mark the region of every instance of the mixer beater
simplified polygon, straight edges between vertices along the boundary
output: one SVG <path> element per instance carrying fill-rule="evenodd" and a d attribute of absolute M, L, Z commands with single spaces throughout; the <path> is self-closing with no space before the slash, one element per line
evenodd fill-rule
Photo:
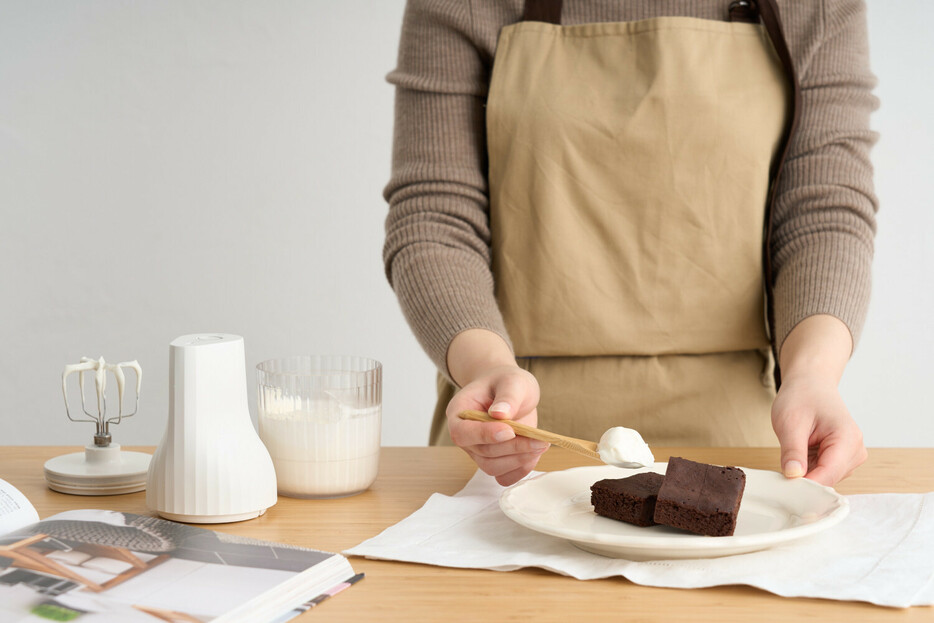
<path fill-rule="evenodd" d="M 96 426 L 92 444 L 86 445 L 84 451 L 60 456 L 46 462 L 44 471 L 49 488 L 62 493 L 81 495 L 111 495 L 141 491 L 145 489 L 148 468 L 151 458 L 149 454 L 121 450 L 120 445 L 113 442 L 109 426 L 120 424 L 122 420 L 136 415 L 139 405 L 142 371 L 137 361 L 109 364 L 101 357 L 97 359 L 82 357 L 79 364 L 66 365 L 62 374 L 62 389 L 67 418 L 72 422 L 93 422 Z M 67 378 L 77 372 L 83 416 L 74 417 L 69 406 Z M 132 412 L 124 414 L 124 399 L 126 380 L 124 369 L 134 370 L 135 376 L 135 406 Z M 106 389 L 108 373 L 113 375 L 117 384 L 118 407 L 116 415 L 108 417 Z M 96 395 L 96 414 L 89 409 L 85 388 L 85 375 L 93 372 Z"/>

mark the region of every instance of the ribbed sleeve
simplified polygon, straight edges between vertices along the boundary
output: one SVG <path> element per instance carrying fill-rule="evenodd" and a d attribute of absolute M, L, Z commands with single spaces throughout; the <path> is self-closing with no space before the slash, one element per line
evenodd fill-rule
<path fill-rule="evenodd" d="M 818 40 L 813 46 L 813 54 L 799 59 L 798 68 L 802 91 L 802 114 L 798 131 L 792 143 L 776 199 L 771 247 L 774 271 L 775 340 L 779 347 L 798 322 L 813 314 L 830 314 L 842 320 L 848 327 L 856 344 L 864 322 L 870 294 L 870 272 L 877 205 L 873 189 L 869 151 L 876 138 L 869 125 L 869 115 L 878 105 L 871 91 L 876 78 L 870 73 L 865 8 L 860 0 L 836 0 L 823 3 Z M 815 26 L 793 12 L 785 28 L 800 33 Z"/>
<path fill-rule="evenodd" d="M 521 18 L 522 0 L 409 0 L 404 18 L 397 68 L 387 77 L 396 87 L 395 124 L 392 176 L 384 192 L 389 205 L 384 250 L 385 270 L 413 332 L 439 369 L 446 374 L 446 351 L 453 337 L 467 328 L 485 328 L 508 338 L 495 298 L 491 261 L 484 104 L 499 30 Z M 876 136 L 869 130 L 869 114 L 877 104 L 871 92 L 875 80 L 869 70 L 865 7 L 862 0 L 779 1 L 786 34 L 802 85 L 803 107 L 799 131 L 792 143 L 774 208 L 771 253 L 773 266 L 776 343 L 780 345 L 796 323 L 813 314 L 830 314 L 842 320 L 857 340 L 864 321 L 870 289 L 870 265 L 877 207 L 868 152 Z M 637 20 L 666 15 L 694 16 L 705 19 L 725 19 L 730 0 L 565 0 L 563 24 Z"/>
<path fill-rule="evenodd" d="M 489 72 L 470 36 L 472 20 L 468 2 L 421 1 L 408 3 L 404 20 L 398 67 L 387 78 L 397 86 L 392 177 L 384 193 L 391 208 L 386 223 L 384 258 L 387 273 L 406 318 L 419 341 L 441 372 L 447 374 L 446 357 L 447 347 L 456 334 L 468 328 L 486 328 L 509 340 L 495 300 L 491 260 L 484 126 L 484 106 Z"/>

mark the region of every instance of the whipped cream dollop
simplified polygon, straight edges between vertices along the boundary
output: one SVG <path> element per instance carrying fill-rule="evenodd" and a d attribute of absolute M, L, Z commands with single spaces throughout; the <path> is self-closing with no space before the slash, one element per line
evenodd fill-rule
<path fill-rule="evenodd" d="M 598 450 L 601 460 L 608 465 L 627 467 L 651 466 L 655 462 L 654 455 L 639 433 L 635 430 L 623 427 L 612 427 L 602 435 L 598 445 Z"/>

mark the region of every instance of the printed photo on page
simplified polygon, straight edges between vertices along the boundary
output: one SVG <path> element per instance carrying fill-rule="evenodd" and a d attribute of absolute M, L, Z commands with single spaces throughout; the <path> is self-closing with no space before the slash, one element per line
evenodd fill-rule
<path fill-rule="evenodd" d="M 82 510 L 64 512 L 42 521 L 16 521 L 5 524 L 0 539 L 0 623 L 59 621 L 128 623 L 270 621 L 295 609 L 354 577 L 352 568 L 343 556 L 303 548 L 242 538 L 156 518 L 106 510 Z M 13 508 L 15 488 L 0 486 L 0 508 Z M 24 498 L 15 502 L 19 510 L 26 506 L 36 513 Z"/>

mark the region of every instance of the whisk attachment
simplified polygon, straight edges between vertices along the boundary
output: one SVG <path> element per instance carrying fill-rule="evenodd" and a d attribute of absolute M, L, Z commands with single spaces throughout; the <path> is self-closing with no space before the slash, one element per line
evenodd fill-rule
<path fill-rule="evenodd" d="M 138 412 L 142 372 L 137 360 L 108 365 L 102 357 L 96 360 L 86 357 L 82 357 L 79 364 L 66 365 L 62 375 L 62 390 L 68 419 L 75 422 L 89 422 L 97 424 L 94 439 L 95 446 L 106 447 L 111 443 L 112 437 L 109 431 L 109 424 L 119 424 L 123 418 L 129 418 Z M 86 418 L 73 417 L 69 408 L 67 390 L 67 377 L 77 372 L 79 376 L 79 388 L 82 410 Z M 123 371 L 124 367 L 133 370 L 136 376 L 135 406 L 132 412 L 124 414 L 125 375 Z M 113 373 L 118 387 L 118 412 L 116 416 L 108 418 L 106 392 L 107 372 Z M 93 371 L 97 398 L 97 415 L 88 410 L 85 388 L 85 374 Z"/>
<path fill-rule="evenodd" d="M 79 363 L 66 365 L 62 374 L 62 390 L 66 413 L 70 421 L 95 423 L 93 443 L 86 445 L 84 451 L 55 457 L 46 462 L 44 471 L 49 488 L 57 492 L 81 495 L 106 495 L 136 492 L 144 490 L 151 455 L 138 452 L 121 451 L 121 446 L 113 441 L 109 427 L 137 414 L 139 407 L 142 370 L 137 360 L 110 364 L 101 357 L 97 359 L 82 357 Z M 68 377 L 77 373 L 82 412 L 69 408 Z M 135 403 L 130 413 L 124 408 L 126 384 L 125 369 L 135 372 Z M 116 414 L 108 413 L 107 394 L 107 379 L 112 374 L 116 382 L 118 402 Z M 85 379 L 87 374 L 93 374 L 96 399 L 91 405 L 86 390 Z"/>

